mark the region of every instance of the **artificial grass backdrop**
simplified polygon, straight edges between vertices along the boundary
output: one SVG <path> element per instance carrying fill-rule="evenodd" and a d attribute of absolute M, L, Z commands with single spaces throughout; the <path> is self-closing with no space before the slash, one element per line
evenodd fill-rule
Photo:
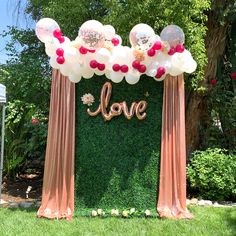
<path fill-rule="evenodd" d="M 79 207 L 96 207 L 109 208 L 120 207 L 155 208 L 157 195 L 157 188 L 159 181 L 159 165 L 161 134 L 162 92 L 163 94 L 162 82 L 157 82 L 148 77 L 142 77 L 138 83 L 134 85 L 129 85 L 124 81 L 118 84 L 112 83 L 112 94 L 108 111 L 112 102 L 119 102 L 126 101 L 130 108 L 131 103 L 135 101 L 145 100 L 148 104 L 147 111 L 147 116 L 145 120 L 141 121 L 135 116 L 130 120 L 126 119 L 123 114 L 121 116 L 115 117 L 110 121 L 105 121 L 100 113 L 97 117 L 90 117 L 86 112 L 87 106 L 82 104 L 81 97 L 86 93 L 91 93 L 95 98 L 95 102 L 90 109 L 93 111 L 98 108 L 100 97 L 100 92 L 104 83 L 109 80 L 101 76 L 88 79 L 82 79 L 76 86 L 76 159 L 76 205 Z"/>

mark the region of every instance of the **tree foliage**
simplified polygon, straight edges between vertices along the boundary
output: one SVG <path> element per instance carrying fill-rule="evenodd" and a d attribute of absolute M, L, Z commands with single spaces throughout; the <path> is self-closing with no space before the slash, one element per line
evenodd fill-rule
<path fill-rule="evenodd" d="M 37 104 L 37 107 L 44 111 L 47 111 L 48 104 L 50 91 L 49 92 L 50 84 L 50 69 L 48 63 L 48 59 L 41 44 L 38 41 L 35 35 L 34 30 L 26 30 L 18 29 L 14 27 L 9 27 L 9 31 L 3 33 L 2 37 L 9 35 L 11 36 L 11 41 L 7 43 L 6 48 L 9 58 L 5 65 L 1 65 L 2 71 L 0 79 L 2 83 L 6 85 L 8 94 L 8 100 L 13 101 L 14 99 L 18 99 L 25 102 Z M 20 47 L 20 50 L 16 49 Z"/>

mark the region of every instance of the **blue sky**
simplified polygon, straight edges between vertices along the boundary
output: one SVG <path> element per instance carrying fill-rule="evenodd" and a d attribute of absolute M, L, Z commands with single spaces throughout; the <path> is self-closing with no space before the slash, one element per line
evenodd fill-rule
<path fill-rule="evenodd" d="M 27 0 L 25 0 L 21 1 L 20 11 L 18 17 L 16 12 L 18 0 L 0 0 L 0 34 L 5 30 L 7 30 L 7 26 L 16 26 L 20 28 L 23 28 L 34 27 L 34 22 L 33 22 L 28 18 L 30 17 L 25 16 L 23 10 Z M 7 57 L 5 49 L 6 43 L 9 38 L 4 38 L 0 37 L 0 63 L 4 63 L 7 59 Z"/>

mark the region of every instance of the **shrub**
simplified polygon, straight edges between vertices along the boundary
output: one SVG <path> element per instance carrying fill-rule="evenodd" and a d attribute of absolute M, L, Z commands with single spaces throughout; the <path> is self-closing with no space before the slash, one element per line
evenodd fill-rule
<path fill-rule="evenodd" d="M 24 168 L 23 167 L 27 168 L 27 164 L 32 162 L 34 160 L 42 160 L 44 156 L 46 143 L 47 131 L 47 120 L 43 114 L 37 110 L 36 106 L 33 104 L 26 103 L 19 100 L 15 100 L 15 101 L 7 103 L 6 112 L 5 144 L 4 173 L 9 177 L 15 177 L 18 172 L 22 172 Z"/>
<path fill-rule="evenodd" d="M 227 154 L 226 150 L 216 148 L 214 149 L 208 149 L 204 151 L 196 151 L 193 155 L 193 157 L 187 167 L 187 176 L 190 186 L 192 190 L 198 193 L 201 197 L 206 198 L 213 200 L 236 200 L 236 154 Z"/>

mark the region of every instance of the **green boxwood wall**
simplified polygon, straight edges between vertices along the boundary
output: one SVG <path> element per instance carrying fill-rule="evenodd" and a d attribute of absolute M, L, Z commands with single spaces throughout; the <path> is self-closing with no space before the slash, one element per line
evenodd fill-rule
<path fill-rule="evenodd" d="M 152 78 L 144 77 L 135 85 L 129 85 L 124 81 L 118 84 L 112 83 L 113 89 L 110 103 L 125 101 L 130 105 L 134 101 L 146 100 L 148 103 L 146 120 L 140 121 L 135 115 L 131 120 L 127 120 L 123 115 L 114 118 L 110 121 L 105 121 L 101 115 L 94 117 L 89 116 L 86 111 L 87 107 L 81 101 L 81 97 L 86 93 L 91 93 L 95 98 L 95 102 L 91 108 L 93 111 L 98 107 L 101 89 L 104 83 L 108 80 L 104 77 L 95 77 L 88 80 L 84 79 L 76 85 L 76 146 L 76 207 L 100 207 L 104 208 L 119 207 L 153 208 L 156 206 L 157 188 L 159 181 L 159 165 L 161 134 L 162 100 L 163 87 L 162 83 L 154 81 Z"/>

